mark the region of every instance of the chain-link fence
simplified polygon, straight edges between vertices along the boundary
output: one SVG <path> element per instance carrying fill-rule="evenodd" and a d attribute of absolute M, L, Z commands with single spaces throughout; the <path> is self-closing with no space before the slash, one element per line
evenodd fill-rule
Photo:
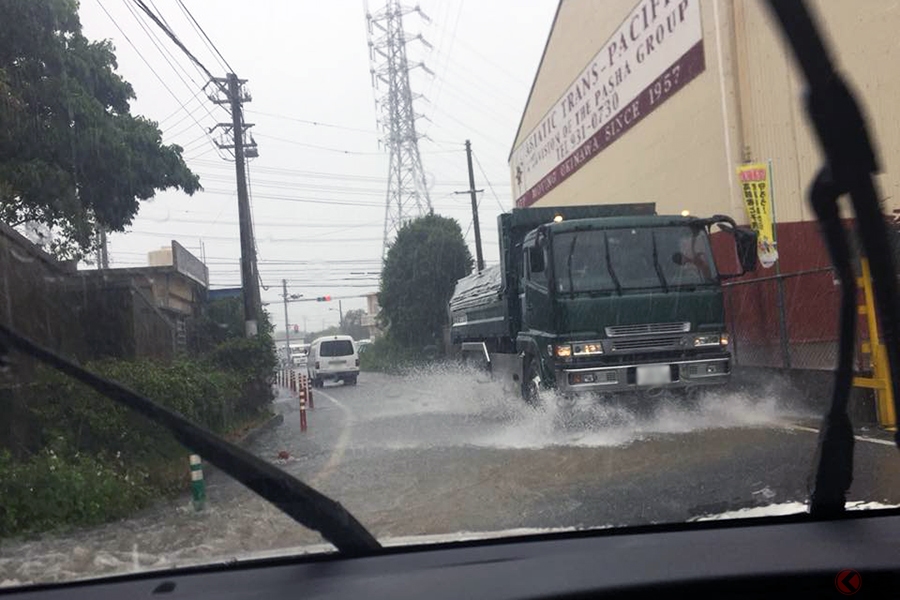
<path fill-rule="evenodd" d="M 725 284 L 725 303 L 729 329 L 732 336 L 735 365 L 749 367 L 768 367 L 793 369 L 833 370 L 837 363 L 839 304 L 840 289 L 832 268 L 828 267 L 767 276 Z"/>

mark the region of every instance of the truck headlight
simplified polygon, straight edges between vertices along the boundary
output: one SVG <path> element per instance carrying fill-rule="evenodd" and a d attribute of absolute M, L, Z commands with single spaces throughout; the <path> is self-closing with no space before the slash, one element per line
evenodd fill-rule
<path fill-rule="evenodd" d="M 727 345 L 728 341 L 726 334 L 721 334 L 718 333 L 714 334 L 699 335 L 694 337 L 694 347 L 709 347 L 714 346 Z"/>
<path fill-rule="evenodd" d="M 572 349 L 571 345 L 566 344 L 564 345 L 559 345 L 555 346 L 555 356 L 559 358 L 566 358 L 571 357 L 572 353 Z"/>
<path fill-rule="evenodd" d="M 592 343 L 581 343 L 573 344 L 573 352 L 575 356 L 587 356 L 603 354 L 603 346 L 598 342 L 594 342 Z"/>

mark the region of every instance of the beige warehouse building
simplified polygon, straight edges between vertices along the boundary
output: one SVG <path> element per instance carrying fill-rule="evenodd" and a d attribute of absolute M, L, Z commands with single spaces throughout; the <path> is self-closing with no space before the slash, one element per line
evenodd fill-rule
<path fill-rule="evenodd" d="M 830 368 L 834 357 L 823 350 L 835 339 L 837 292 L 805 193 L 822 159 L 801 104 L 801 84 L 796 67 L 763 2 L 756 0 L 561 0 L 510 155 L 511 186 L 517 206 L 557 206 L 600 203 L 655 202 L 659 214 L 730 215 L 740 223 L 748 223 L 736 170 L 744 162 L 770 163 L 779 258 L 774 267 L 760 269 L 754 277 L 767 280 L 733 287 L 729 298 L 731 318 L 739 321 L 746 348 L 740 362 L 755 361 L 779 366 Z M 821 0 L 810 3 L 833 44 L 838 64 L 856 90 L 869 117 L 881 163 L 880 190 L 888 213 L 900 206 L 900 137 L 895 133 L 900 125 L 900 46 L 895 35 L 900 27 L 900 7 L 888 0 L 847 1 Z"/>

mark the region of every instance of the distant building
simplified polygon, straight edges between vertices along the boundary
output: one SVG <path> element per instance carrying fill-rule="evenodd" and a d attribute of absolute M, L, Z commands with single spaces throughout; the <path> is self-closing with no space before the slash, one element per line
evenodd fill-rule
<path fill-rule="evenodd" d="M 372 292 L 366 295 L 367 307 L 366 315 L 363 315 L 361 324 L 369 330 L 369 339 L 374 339 L 381 336 L 382 332 L 377 323 L 377 317 L 381 310 L 378 300 L 378 292 Z"/>
<path fill-rule="evenodd" d="M 109 311 L 114 306 L 122 319 L 129 312 L 134 318 L 131 326 L 122 323 L 120 328 L 129 330 L 130 335 L 125 334 L 125 342 L 132 338 L 131 343 L 132 351 L 126 354 L 144 354 L 138 348 L 147 341 L 143 338 L 151 335 L 150 331 L 141 331 L 137 323 L 142 322 L 141 313 L 157 312 L 169 325 L 167 334 L 159 332 L 157 327 L 152 337 L 156 338 L 154 348 L 166 345 L 166 334 L 173 350 L 185 350 L 187 345 L 186 334 L 186 321 L 200 315 L 208 294 L 208 267 L 177 242 L 173 240 L 170 247 L 148 253 L 148 267 L 115 268 L 77 271 L 81 283 L 73 282 L 74 286 L 93 291 L 95 310 Z M 96 344 L 122 346 L 122 340 L 109 340 L 99 327 L 101 339 L 96 340 Z M 161 354 L 156 350 L 151 354 Z"/>

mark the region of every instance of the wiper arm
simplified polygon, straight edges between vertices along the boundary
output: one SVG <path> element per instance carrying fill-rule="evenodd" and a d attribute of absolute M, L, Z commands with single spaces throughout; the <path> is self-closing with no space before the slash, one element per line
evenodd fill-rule
<path fill-rule="evenodd" d="M 0 323 L 0 341 L 27 354 L 85 384 L 107 397 L 141 414 L 166 428 L 184 445 L 276 506 L 300 524 L 317 531 L 343 554 L 355 556 L 371 554 L 382 548 L 377 540 L 341 505 L 287 473 L 243 449 L 192 423 L 181 415 L 113 381 L 105 379 L 42 347 Z"/>
<path fill-rule="evenodd" d="M 815 485 L 810 501 L 810 513 L 824 516 L 842 512 L 852 476 L 853 433 L 846 410 L 852 375 L 852 353 L 855 311 L 850 308 L 856 285 L 849 264 L 849 246 L 839 221 L 836 200 L 840 195 L 849 193 L 856 217 L 858 236 L 870 262 L 876 304 L 881 321 L 890 371 L 895 411 L 900 407 L 900 317 L 898 313 L 898 296 L 892 254 L 873 176 L 879 169 L 861 109 L 844 81 L 834 68 L 823 41 L 804 2 L 798 1 L 769 0 L 769 6 L 779 22 L 807 81 L 806 108 L 826 157 L 826 163 L 817 176 L 811 192 L 811 201 L 823 226 L 822 230 L 842 285 L 840 354 L 831 408 L 825 419 L 820 436 Z M 900 447 L 900 431 L 894 439 Z"/>
<path fill-rule="evenodd" d="M 574 287 L 572 271 L 572 261 L 575 247 L 577 239 L 577 234 L 573 234 L 573 238 L 570 246 L 567 258 L 567 271 L 569 283 L 569 292 L 573 294 L 575 290 Z"/>
<path fill-rule="evenodd" d="M 608 271 L 615 286 L 617 292 L 620 296 L 622 293 L 622 288 L 620 283 L 614 271 L 611 260 L 609 249 L 609 242 L 608 237 L 604 232 L 604 240 L 606 259 L 606 263 Z"/>
<path fill-rule="evenodd" d="M 651 230 L 652 248 L 652 255 L 655 269 L 665 292 L 669 292 L 669 287 L 658 261 L 658 251 L 655 233 L 655 231 Z"/>

